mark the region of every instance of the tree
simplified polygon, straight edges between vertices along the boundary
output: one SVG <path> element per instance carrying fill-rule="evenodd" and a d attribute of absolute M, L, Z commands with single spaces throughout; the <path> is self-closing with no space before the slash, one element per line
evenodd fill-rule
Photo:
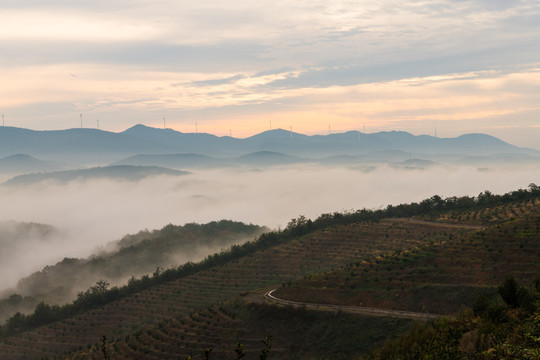
<path fill-rule="evenodd" d="M 479 205 L 487 205 L 491 203 L 494 198 L 494 196 L 489 190 L 485 190 L 485 191 L 479 194 L 477 198 L 477 201 Z"/>
<path fill-rule="evenodd" d="M 50 305 L 43 303 L 45 302 L 40 302 L 36 307 L 33 316 L 33 322 L 39 325 L 44 324 L 50 321 L 53 317 L 53 313 Z"/>
<path fill-rule="evenodd" d="M 518 289 L 519 287 L 516 280 L 512 277 L 507 277 L 502 285 L 498 287 L 498 292 L 499 294 L 507 305 L 513 308 L 519 307 L 518 294 Z"/>
<path fill-rule="evenodd" d="M 243 344 L 239 342 L 237 345 L 236 349 L 234 350 L 237 355 L 237 360 L 239 360 L 245 357 L 246 355 L 243 349 Z"/>
<path fill-rule="evenodd" d="M 261 340 L 261 341 L 264 345 L 264 347 L 261 351 L 259 358 L 259 360 L 264 360 L 268 359 L 270 352 L 272 345 L 271 347 L 272 336 L 270 335 L 268 335 L 265 340 Z"/>
<path fill-rule="evenodd" d="M 105 360 L 109 360 L 110 358 L 110 357 L 107 350 L 107 338 L 104 334 L 101 339 L 101 349 Z"/>
<path fill-rule="evenodd" d="M 103 280 L 98 280 L 95 285 L 91 287 L 91 289 L 92 293 L 97 294 L 102 294 L 106 292 L 110 284 L 107 281 Z"/>

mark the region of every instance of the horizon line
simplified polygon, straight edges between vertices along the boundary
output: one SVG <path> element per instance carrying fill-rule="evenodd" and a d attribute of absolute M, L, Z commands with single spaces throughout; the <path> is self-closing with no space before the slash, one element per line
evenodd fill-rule
<path fill-rule="evenodd" d="M 237 137 L 226 135 L 221 136 L 208 132 L 184 132 L 168 127 L 166 128 L 149 126 L 141 123 L 139 123 L 120 131 L 105 130 L 97 127 L 76 127 L 60 129 L 49 129 L 39 130 L 30 128 L 5 125 L 0 127 L 0 128 L 9 128 L 20 129 L 39 132 L 44 132 L 65 131 L 74 130 L 78 131 L 85 130 L 91 130 L 119 134 L 124 132 L 137 126 L 143 126 L 147 128 L 166 131 L 167 130 L 182 134 L 197 134 L 210 135 L 222 138 L 245 139 L 265 133 L 280 131 L 309 137 L 316 136 L 324 136 L 339 135 L 349 133 L 354 133 L 366 135 L 371 135 L 383 133 L 390 133 L 394 132 L 399 133 L 405 133 L 414 136 L 427 136 L 436 139 L 452 139 L 467 135 L 483 135 L 492 137 L 500 140 L 506 142 L 498 137 L 484 133 L 475 132 L 471 133 L 463 133 L 457 136 L 451 137 L 443 137 L 426 134 L 422 134 L 416 135 L 410 132 L 403 130 L 383 130 L 375 132 L 364 132 L 356 129 L 350 130 L 344 130 L 341 132 L 334 132 L 326 134 L 306 134 L 292 131 L 288 129 L 278 128 L 265 130 L 246 137 Z"/>

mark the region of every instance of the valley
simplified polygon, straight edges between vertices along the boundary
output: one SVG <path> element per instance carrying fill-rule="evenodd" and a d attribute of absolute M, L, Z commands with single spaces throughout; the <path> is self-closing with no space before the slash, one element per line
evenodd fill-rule
<path fill-rule="evenodd" d="M 47 307 L 42 308 L 42 326 L 30 319 L 26 330 L 17 330 L 16 321 L 12 319 L 12 327 L 4 327 L 0 348 L 6 359 L 26 359 L 37 358 L 74 359 L 101 358 L 104 349 L 111 359 L 175 359 L 190 356 L 201 359 L 203 350 L 211 347 L 215 358 L 232 358 L 237 342 L 244 343 L 248 358 L 256 358 L 261 346 L 260 340 L 272 335 L 272 358 L 280 359 L 317 357 L 352 358 L 367 353 L 390 336 L 394 336 L 410 327 L 414 320 L 354 314 L 337 311 L 314 311 L 308 308 L 277 307 L 261 299 L 270 287 L 276 287 L 275 296 L 286 300 L 334 305 L 365 306 L 383 309 L 452 315 L 461 309 L 472 306 L 476 296 L 484 292 L 493 293 L 506 276 L 513 276 L 528 285 L 538 276 L 539 253 L 540 194 L 536 186 L 531 185 L 528 190 L 515 191 L 502 196 L 484 193 L 475 198 L 431 198 L 418 203 L 388 207 L 384 210 L 326 214 L 312 220 L 301 217 L 292 220 L 284 230 L 267 232 L 254 241 L 234 246 L 197 264 L 188 264 L 133 281 L 130 290 L 113 289 L 103 292 L 104 297 L 89 309 L 53 320 L 62 311 Z M 107 340 L 104 348 L 98 342 L 104 334 Z M 355 327 L 365 329 L 360 333 L 354 332 Z"/>
<path fill-rule="evenodd" d="M 540 1 L 523 0 L 347 1 L 161 1 L 1 0 L 0 45 L 0 360 L 540 360 L 540 185 L 540 5 Z"/>

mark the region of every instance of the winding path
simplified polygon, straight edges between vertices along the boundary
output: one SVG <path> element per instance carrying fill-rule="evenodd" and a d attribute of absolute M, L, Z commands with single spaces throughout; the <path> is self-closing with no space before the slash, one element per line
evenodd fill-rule
<path fill-rule="evenodd" d="M 430 225 L 451 228 L 455 228 L 475 230 L 481 230 L 485 228 L 485 226 L 479 225 L 468 224 L 452 223 L 447 223 L 435 221 L 425 220 L 410 218 L 397 218 L 392 220 L 403 222 L 419 224 Z"/>
<path fill-rule="evenodd" d="M 265 293 L 264 298 L 272 303 L 282 305 L 287 305 L 295 307 L 321 311 L 340 311 L 350 313 L 371 315 L 378 316 L 389 316 L 401 318 L 412 319 L 422 321 L 428 321 L 440 318 L 442 315 L 396 310 L 391 310 L 366 307 L 341 305 L 323 304 L 309 303 L 286 300 L 278 298 L 271 294 L 277 289 L 274 289 Z"/>
<path fill-rule="evenodd" d="M 375 316 L 390 316 L 400 318 L 412 319 L 419 321 L 428 321 L 440 318 L 444 315 L 396 310 L 392 310 L 368 307 L 341 305 L 323 304 L 300 302 L 276 298 L 272 293 L 278 289 L 274 289 L 264 293 L 264 299 L 272 303 L 280 305 L 291 306 L 298 308 L 303 308 L 320 311 L 340 311 L 349 313 L 370 315 Z M 475 230 L 482 230 L 484 226 L 468 224 L 450 223 L 445 223 L 433 221 L 408 218 L 397 218 L 391 220 L 395 221 L 452 228 L 457 228 Z"/>

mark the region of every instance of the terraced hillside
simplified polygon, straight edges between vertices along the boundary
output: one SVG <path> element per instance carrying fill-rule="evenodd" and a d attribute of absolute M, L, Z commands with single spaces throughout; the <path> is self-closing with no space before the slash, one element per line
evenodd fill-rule
<path fill-rule="evenodd" d="M 349 359 L 356 354 L 368 351 L 388 337 L 401 333 L 411 326 L 412 321 L 388 317 L 380 317 L 374 318 L 344 313 L 317 312 L 250 302 L 246 302 L 243 298 L 237 298 L 232 301 L 207 308 L 184 317 L 163 322 L 155 326 L 146 328 L 117 341 L 107 342 L 105 346 L 98 344 L 72 354 L 57 357 L 54 359 L 101 359 L 104 347 L 111 359 L 149 359 L 154 360 L 171 359 L 203 358 L 202 354 L 205 349 L 212 348 L 212 359 L 237 359 L 234 351 L 240 342 L 247 359 L 258 359 L 268 334 L 273 334 L 271 341 L 271 359 L 318 358 Z M 370 329 L 370 331 L 357 331 L 361 328 Z"/>
<path fill-rule="evenodd" d="M 104 334 L 111 338 L 119 338 L 142 328 L 171 318 L 184 316 L 195 310 L 225 301 L 243 292 L 268 286 L 284 284 L 299 277 L 332 269 L 354 261 L 360 261 L 417 246 L 428 240 L 429 235 L 445 240 L 450 232 L 445 227 L 443 232 L 435 225 L 412 223 L 405 227 L 392 227 L 389 220 L 337 226 L 314 232 L 287 242 L 194 274 L 153 287 L 78 316 L 43 326 L 17 336 L 9 337 L 0 342 L 0 350 L 7 359 L 25 359 L 49 356 L 93 343 Z M 454 233 L 464 231 L 460 229 L 452 229 Z"/>
<path fill-rule="evenodd" d="M 133 276 L 140 276 L 154 272 L 158 268 L 162 269 L 180 262 L 202 260 L 208 253 L 253 239 L 269 229 L 264 227 L 226 220 L 204 224 L 186 224 L 182 226 L 167 225 L 160 230 L 148 231 L 141 231 L 137 234 L 124 236 L 121 240 L 108 244 L 109 251 L 96 254 L 86 259 L 66 258 L 54 265 L 50 265 L 20 280 L 14 288 L 3 292 L 4 298 L 0 298 L 0 323 L 19 312 L 24 314 L 31 313 L 41 301 L 51 305 L 66 303 L 76 298 L 78 293 L 87 289 L 99 281 L 104 279 L 112 285 L 122 284 Z"/>
<path fill-rule="evenodd" d="M 522 195 L 524 199 L 520 201 L 514 201 L 499 203 L 499 199 L 489 192 L 483 192 L 476 200 L 477 202 L 484 203 L 484 205 L 471 210 L 471 209 L 462 210 L 458 209 L 441 212 L 433 212 L 428 215 L 417 216 L 420 218 L 462 225 L 467 224 L 481 226 L 504 223 L 516 219 L 538 214 L 539 200 L 535 198 L 530 199 L 526 199 L 526 192 Z M 460 199 L 467 199 L 467 202 L 474 202 L 474 198 L 464 197 Z M 435 203 L 437 200 L 432 197 L 430 202 Z M 517 192 L 517 199 L 523 190 Z M 455 203 L 460 202 L 455 199 Z"/>
<path fill-rule="evenodd" d="M 441 240 L 432 235 L 418 247 L 370 261 L 348 264 L 345 268 L 297 281 L 292 285 L 276 290 L 276 296 L 290 300 L 308 302 L 316 300 L 323 303 L 374 306 L 383 308 L 427 312 L 438 314 L 451 314 L 466 306 L 470 306 L 478 295 L 485 292 L 494 292 L 495 287 L 511 274 L 525 283 L 531 283 L 540 273 L 540 200 L 532 200 L 471 212 L 468 216 L 476 223 L 483 218 L 486 225 L 476 231 L 447 234 L 449 239 Z M 410 219 L 395 219 L 390 226 L 394 228 L 406 228 Z M 448 218 L 446 213 L 439 221 Z"/>
<path fill-rule="evenodd" d="M 480 288 L 498 283 L 501 275 L 510 273 L 529 277 L 538 272 L 538 209 L 540 202 L 539 197 L 511 204 L 518 217 L 482 223 L 477 219 L 471 224 L 453 224 L 445 219 L 444 212 L 429 210 L 429 217 L 417 210 L 417 219 L 388 218 L 376 214 L 374 221 L 343 221 L 343 216 L 325 217 L 314 222 L 300 218 L 285 230 L 288 236 L 277 233 L 262 236 L 256 247 L 234 247 L 222 256 L 212 257 L 200 266 L 190 265 L 194 270 L 148 286 L 90 310 L 20 333 L 0 339 L 2 359 L 40 359 L 44 357 L 68 358 L 169 359 L 185 358 L 191 353 L 200 357 L 205 347 L 212 346 L 214 358 L 229 358 L 237 340 L 244 343 L 249 359 L 256 358 L 261 346 L 260 340 L 271 330 L 275 338 L 271 358 L 290 358 L 291 353 L 304 354 L 299 358 L 314 357 L 308 354 L 332 354 L 332 358 L 350 358 L 351 354 L 367 351 L 385 334 L 373 335 L 376 328 L 402 330 L 411 322 L 338 314 L 332 316 L 294 309 L 278 310 L 272 306 L 236 300 L 239 295 L 261 288 L 280 287 L 281 296 L 303 296 L 310 291 L 310 302 L 332 301 L 328 294 L 339 294 L 336 298 L 345 303 L 367 304 L 371 301 L 381 307 L 404 303 L 398 298 L 409 299 L 404 304 L 420 306 L 420 310 L 433 310 L 431 302 L 424 306 L 415 304 L 414 290 L 421 284 L 425 287 L 443 285 L 443 291 L 435 290 L 434 295 L 447 294 L 447 289 L 465 287 Z M 335 337 L 340 327 L 348 329 L 349 335 L 342 333 L 347 343 L 340 348 Z M 313 333 L 313 338 L 301 338 L 316 323 L 322 323 L 326 328 Z M 366 334 L 362 341 L 370 344 L 354 347 L 354 343 L 362 342 L 349 334 L 361 330 Z M 100 349 L 99 340 L 104 335 L 109 339 L 104 349 Z M 274 316 L 276 311 L 291 311 L 285 315 Z M 286 320 L 282 323 L 270 321 L 282 317 Z M 497 266 L 495 274 L 491 272 L 494 262 Z M 432 218 L 447 222 L 425 221 Z M 467 211 L 461 210 L 461 216 L 467 216 Z M 324 286 L 333 290 L 324 292 Z M 447 296 L 442 303 L 453 298 Z"/>

